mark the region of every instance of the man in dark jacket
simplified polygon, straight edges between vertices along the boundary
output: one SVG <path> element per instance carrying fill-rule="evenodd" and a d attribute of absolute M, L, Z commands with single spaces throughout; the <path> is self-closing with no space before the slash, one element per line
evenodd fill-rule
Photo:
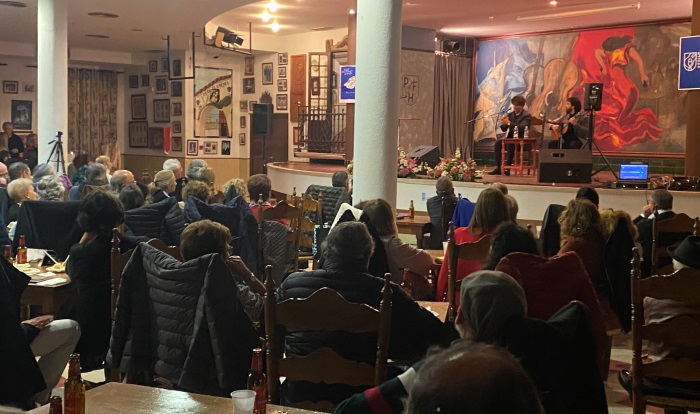
<path fill-rule="evenodd" d="M 642 247 L 643 259 L 640 270 L 643 278 L 651 275 L 652 250 L 653 234 L 653 219 L 655 218 L 659 221 L 674 218 L 677 214 L 672 211 L 673 207 L 673 196 L 667 189 L 657 189 L 652 193 L 650 202 L 643 207 L 641 215 L 634 219 L 634 223 L 638 231 L 638 241 Z M 671 262 L 671 257 L 661 259 L 658 265 L 660 267 L 668 266 Z M 682 234 L 677 237 L 678 242 L 682 240 L 690 234 Z"/>
<path fill-rule="evenodd" d="M 307 298 L 320 288 L 328 287 L 335 290 L 347 300 L 354 303 L 364 303 L 378 310 L 380 303 L 383 280 L 368 274 L 367 266 L 373 250 L 373 241 L 364 223 L 346 222 L 337 225 L 327 236 L 322 268 L 316 271 L 293 273 L 281 284 L 277 292 L 278 301 L 294 298 Z M 447 345 L 458 336 L 452 326 L 444 324 L 406 295 L 399 286 L 392 284 L 392 317 L 389 350 L 389 357 L 395 360 L 415 360 L 423 356 L 430 345 Z M 345 358 L 370 363 L 375 363 L 377 337 L 373 334 L 357 334 L 333 332 L 313 332 L 288 329 L 285 336 L 285 355 L 303 357 L 322 347 L 329 347 Z M 363 390 L 343 385 L 314 384 L 298 381 L 287 381 L 283 399 L 287 404 L 305 400 L 326 400 L 337 403 L 353 393 Z"/>
<path fill-rule="evenodd" d="M 162 201 L 127 211 L 125 214 L 124 220 L 127 227 L 125 234 L 131 236 L 153 238 L 158 238 L 162 240 L 168 245 L 179 245 L 179 238 L 185 226 L 185 218 L 182 210 L 179 206 L 177 202 L 172 196 Z"/>
<path fill-rule="evenodd" d="M 443 249 L 443 245 L 445 230 L 442 223 L 443 219 L 442 202 L 443 196 L 447 198 L 446 203 L 455 206 L 458 200 L 454 193 L 454 189 L 452 181 L 449 176 L 443 176 L 437 179 L 435 186 L 436 188 L 436 195 L 430 198 L 426 201 L 427 209 L 430 218 L 431 224 L 429 246 L 430 249 Z M 454 211 L 454 207 L 450 210 Z M 447 211 L 448 215 L 451 212 Z"/>

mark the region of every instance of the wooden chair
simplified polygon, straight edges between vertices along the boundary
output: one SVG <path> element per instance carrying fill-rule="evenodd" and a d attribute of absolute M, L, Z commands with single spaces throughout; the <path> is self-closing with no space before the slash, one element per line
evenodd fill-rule
<path fill-rule="evenodd" d="M 309 193 L 296 201 L 296 206 L 302 209 L 302 214 L 300 228 L 300 235 L 299 248 L 304 250 L 305 254 L 300 254 L 298 258 L 299 263 L 307 262 L 313 259 L 313 269 L 316 269 L 317 262 L 314 258 L 313 251 L 315 225 L 322 225 L 322 193 L 319 193 L 319 198 L 315 201 Z M 312 217 L 317 220 L 312 220 Z"/>
<path fill-rule="evenodd" d="M 491 237 L 488 235 L 483 237 L 476 242 L 456 244 L 454 240 L 454 227 L 452 222 L 449 223 L 449 237 L 447 250 L 448 262 L 448 279 L 447 294 L 449 306 L 448 307 L 447 319 L 450 323 L 454 322 L 456 316 L 455 299 L 459 283 L 457 281 L 458 260 L 479 260 L 483 262 L 488 256 L 490 249 L 490 243 Z"/>
<path fill-rule="evenodd" d="M 652 224 L 651 275 L 666 274 L 670 274 L 673 270 L 672 262 L 667 248 L 677 246 L 684 238 L 690 235 L 698 235 L 698 218 L 693 219 L 683 213 L 681 213 L 672 218 L 661 220 L 653 219 Z"/>
<path fill-rule="evenodd" d="M 457 204 L 459 200 L 455 200 L 450 197 L 451 193 L 443 193 L 441 196 L 441 218 L 442 232 L 441 236 L 442 240 L 446 240 L 449 230 L 449 226 L 455 211 Z"/>
<path fill-rule="evenodd" d="M 661 378 L 679 381 L 700 381 L 700 360 L 666 358 L 655 361 L 643 362 L 643 341 L 651 341 L 673 347 L 684 348 L 697 348 L 700 344 L 700 330 L 697 323 L 687 316 L 679 316 L 656 323 L 645 323 L 644 299 L 672 300 L 683 306 L 697 308 L 700 304 L 697 293 L 700 289 L 700 270 L 685 268 L 666 276 L 652 276 L 645 279 L 641 279 L 639 251 L 634 247 L 631 281 L 632 285 L 632 335 L 633 339 L 632 382 L 633 414 L 643 414 L 647 404 L 668 409 L 695 411 L 700 410 L 700 398 L 695 390 L 695 398 L 681 397 L 682 384 L 667 385 L 663 382 L 657 381 L 653 388 L 649 387 L 649 379 Z"/>
<path fill-rule="evenodd" d="M 378 310 L 367 305 L 348 302 L 337 292 L 328 288 L 321 288 L 305 299 L 290 299 L 277 303 L 275 293 L 275 284 L 270 275 L 272 266 L 266 266 L 265 322 L 267 349 L 267 372 L 269 401 L 275 404 L 280 404 L 280 376 L 289 380 L 371 387 L 385 382 L 391 320 L 392 301 L 391 273 L 386 273 L 382 293 L 382 299 Z M 341 331 L 353 333 L 378 333 L 375 365 L 345 359 L 328 347 L 321 348 L 304 357 L 284 357 L 284 351 L 277 348 L 283 342 L 276 331 L 281 325 L 312 331 Z M 318 402 L 301 402 L 295 407 L 332 413 L 335 405 L 325 400 Z"/>
<path fill-rule="evenodd" d="M 301 209 L 289 204 L 285 201 L 281 201 L 274 206 L 267 209 L 262 208 L 263 203 L 262 194 L 260 194 L 258 200 L 258 245 L 258 252 L 259 274 L 263 274 L 265 254 L 264 253 L 264 227 L 263 223 L 266 221 L 276 221 L 285 220 L 289 228 L 287 234 L 286 241 L 291 244 L 295 255 L 293 261 L 290 262 L 284 272 L 287 273 L 296 270 L 299 254 L 299 246 L 301 234 L 300 230 L 302 213 Z"/>

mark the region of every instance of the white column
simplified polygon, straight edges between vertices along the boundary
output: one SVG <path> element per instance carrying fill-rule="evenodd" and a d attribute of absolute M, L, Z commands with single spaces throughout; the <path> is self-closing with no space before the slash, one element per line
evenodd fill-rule
<path fill-rule="evenodd" d="M 357 68 L 355 116 L 353 183 L 353 198 L 354 202 L 376 198 L 384 198 L 395 206 L 397 190 L 397 147 L 398 109 L 401 38 L 401 20 L 402 0 L 357 0 L 357 51 L 356 62 Z M 395 207 L 407 209 L 408 205 Z"/>
<path fill-rule="evenodd" d="M 55 139 L 56 131 L 63 131 L 64 160 L 67 151 L 68 103 L 68 73 L 67 4 L 66 0 L 38 0 L 37 27 L 38 51 L 37 55 L 38 73 L 37 89 L 38 97 L 35 114 L 38 118 L 38 155 L 39 163 L 46 162 L 53 146 L 50 142 Z M 53 160 L 57 159 L 55 154 Z M 52 161 L 51 165 L 56 166 Z"/>

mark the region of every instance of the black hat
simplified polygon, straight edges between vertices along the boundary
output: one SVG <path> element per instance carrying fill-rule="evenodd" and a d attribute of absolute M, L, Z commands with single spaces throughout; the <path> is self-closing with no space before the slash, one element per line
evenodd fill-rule
<path fill-rule="evenodd" d="M 673 259 L 689 267 L 696 269 L 700 269 L 700 236 L 687 236 L 677 247 L 668 249 L 669 253 Z"/>

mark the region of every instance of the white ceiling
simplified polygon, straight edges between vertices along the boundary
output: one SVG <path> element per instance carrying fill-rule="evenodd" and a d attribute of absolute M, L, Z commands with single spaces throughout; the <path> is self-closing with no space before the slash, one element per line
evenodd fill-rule
<path fill-rule="evenodd" d="M 253 32 L 272 33 L 268 24 L 263 24 L 259 16 L 268 0 L 254 3 L 250 0 L 54 0 L 69 2 L 69 47 L 134 52 L 166 48 L 162 36 L 169 34 L 173 37 L 173 47 L 183 49 L 192 31 L 200 34 L 205 23 L 211 20 L 232 30 L 247 31 L 249 20 L 253 23 Z M 553 9 L 546 0 L 503 0 L 489 1 L 467 0 L 410 0 L 403 4 L 403 24 L 435 29 L 446 33 L 480 37 L 574 28 L 689 17 L 692 11 L 692 0 L 640 0 L 641 9 L 609 12 L 573 18 L 547 20 L 538 22 L 520 23 L 515 20 L 519 16 L 548 13 Z M 317 27 L 339 28 L 347 26 L 348 10 L 354 6 L 355 0 L 276 0 L 280 7 L 274 15 L 281 27 L 279 35 L 301 33 Z M 0 7 L 0 41 L 36 43 L 36 0 L 20 0 L 28 4 L 26 8 Z M 595 8 L 603 6 L 631 4 L 636 1 L 559 0 L 558 11 L 570 8 Z M 112 19 L 90 17 L 87 13 L 96 11 L 116 13 L 120 18 Z M 85 38 L 86 34 L 108 35 L 109 39 Z"/>

